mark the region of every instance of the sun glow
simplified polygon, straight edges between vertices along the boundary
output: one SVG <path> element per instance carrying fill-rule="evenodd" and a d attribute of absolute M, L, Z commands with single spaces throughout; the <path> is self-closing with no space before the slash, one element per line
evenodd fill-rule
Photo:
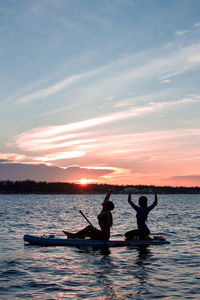
<path fill-rule="evenodd" d="M 87 184 L 92 182 L 92 180 L 86 179 L 80 179 L 79 182 L 79 184 L 83 185 L 87 185 Z"/>

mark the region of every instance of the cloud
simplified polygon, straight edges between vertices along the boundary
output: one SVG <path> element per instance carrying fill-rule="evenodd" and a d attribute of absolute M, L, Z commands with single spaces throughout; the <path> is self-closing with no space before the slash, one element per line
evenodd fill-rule
<path fill-rule="evenodd" d="M 16 153 L 0 153 L 0 163 L 3 162 L 8 162 L 13 163 L 20 162 L 26 164 L 30 163 L 35 164 L 46 162 L 47 165 L 51 165 L 52 163 L 52 161 L 56 161 L 66 159 L 64 160 L 69 160 L 69 159 L 81 157 L 85 155 L 85 152 L 83 151 L 66 151 L 62 152 L 56 152 L 51 154 L 47 154 L 40 156 L 21 155 Z"/>
<path fill-rule="evenodd" d="M 57 167 L 42 165 L 43 164 L 38 165 L 26 164 L 11 164 L 5 163 L 0 165 L 0 180 L 26 180 L 26 179 L 39 181 L 56 182 L 71 182 L 79 180 L 82 178 L 89 179 L 97 180 L 101 180 L 101 177 L 110 174 L 114 172 L 111 168 L 99 169 L 81 168 L 77 166 L 72 166 L 65 169 Z"/>
<path fill-rule="evenodd" d="M 180 45 L 177 41 L 170 45 L 166 45 L 153 52 L 150 50 L 140 53 L 132 55 L 127 55 L 126 58 L 121 58 L 99 68 L 83 73 L 75 74 L 56 82 L 55 78 L 51 78 L 49 85 L 45 88 L 37 90 L 34 92 L 20 97 L 15 101 L 18 103 L 28 103 L 31 101 L 44 99 L 61 91 L 73 84 L 77 87 L 74 92 L 79 100 L 79 102 L 86 101 L 94 101 L 94 98 L 99 96 L 100 92 L 103 99 L 115 99 L 121 90 L 130 86 L 142 79 L 151 80 L 156 78 L 164 82 L 175 76 L 179 75 L 194 68 L 198 68 L 200 63 L 200 42 L 194 42 L 191 44 Z M 84 86 L 78 85 L 81 81 L 89 78 L 93 80 L 91 85 L 91 81 L 84 82 Z M 82 99 L 84 87 L 87 93 L 87 100 Z M 184 32 L 180 30 L 179 35 Z M 102 91 L 102 85 L 104 88 Z"/>
<path fill-rule="evenodd" d="M 30 94 L 27 95 L 17 100 L 16 102 L 21 103 L 26 103 L 36 99 L 43 99 L 47 98 L 47 97 L 59 92 L 64 89 L 71 84 L 74 83 L 79 80 L 85 76 L 88 76 L 88 74 L 86 75 L 74 75 L 68 78 L 67 78 L 60 82 L 58 82 L 47 88 L 42 89 L 34 93 Z"/>
<path fill-rule="evenodd" d="M 63 125 L 40 127 L 24 133 L 16 137 L 16 145 L 21 149 L 25 151 L 39 151 L 50 150 L 55 148 L 66 147 L 88 143 L 97 141 L 94 139 L 76 139 L 82 135 L 81 131 L 86 129 L 111 123 L 126 119 L 132 117 L 137 117 L 148 113 L 155 110 L 155 106 L 150 105 L 150 106 L 136 108 L 132 108 L 128 110 L 114 113 L 91 119 L 82 121 Z M 79 132 L 77 135 L 77 130 Z M 75 140 L 72 138 L 76 138 Z"/>
<path fill-rule="evenodd" d="M 47 162 L 60 160 L 65 159 L 69 159 L 76 158 L 84 156 L 85 152 L 81 151 L 66 151 L 64 152 L 59 152 L 52 154 L 48 154 L 44 156 L 42 156 L 34 157 L 34 160 L 42 162 Z"/>
<path fill-rule="evenodd" d="M 25 155 L 14 153 L 0 153 L 0 158 L 1 162 L 5 161 L 9 161 L 18 162 L 25 161 L 27 158 L 27 156 Z"/>
<path fill-rule="evenodd" d="M 194 27 L 198 27 L 199 29 L 200 25 L 200 22 L 196 23 L 192 26 Z"/>
<path fill-rule="evenodd" d="M 200 175 L 186 175 L 182 176 L 173 176 L 167 179 L 169 180 L 176 183 L 180 185 L 180 182 L 183 186 L 185 184 L 192 186 L 197 185 L 195 186 L 200 186 Z"/>
<path fill-rule="evenodd" d="M 112 101 L 114 97 L 112 96 L 108 96 L 106 99 L 106 101 Z"/>
<path fill-rule="evenodd" d="M 164 84 L 170 83 L 172 81 L 168 79 L 164 80 L 161 82 Z"/>
<path fill-rule="evenodd" d="M 175 34 L 177 36 L 182 36 L 189 32 L 189 30 L 184 30 L 182 31 L 176 31 Z"/>
<path fill-rule="evenodd" d="M 197 144 L 200 134 L 200 128 L 188 129 L 187 128 L 176 130 L 158 130 L 135 133 L 137 132 L 127 133 L 127 128 L 123 129 L 120 122 L 125 121 L 130 118 L 142 117 L 151 113 L 166 112 L 167 109 L 175 109 L 179 106 L 191 105 L 199 102 L 198 95 L 193 98 L 184 98 L 176 101 L 166 102 L 152 102 L 144 106 L 135 107 L 110 114 L 103 115 L 99 117 L 87 120 L 61 125 L 40 127 L 23 133 L 17 136 L 15 141 L 18 148 L 29 153 L 29 155 L 23 155 L 12 153 L 0 153 L 0 159 L 9 160 L 13 163 L 19 162 L 28 165 L 35 165 L 36 171 L 32 177 L 27 177 L 28 179 L 45 180 L 45 177 L 36 177 L 38 171 L 38 176 L 46 174 L 48 181 L 55 181 L 58 176 L 58 181 L 73 180 L 77 180 L 81 179 L 79 175 L 87 179 L 97 179 L 107 182 L 118 183 L 119 181 L 123 184 L 131 183 L 132 178 L 138 183 L 147 183 L 150 179 L 160 183 L 162 174 L 165 169 L 165 176 L 173 174 L 172 169 L 182 170 L 182 174 L 187 173 L 190 168 L 196 173 L 199 159 Z M 57 169 L 47 169 L 50 173 L 44 172 L 37 167 L 40 163 L 49 167 L 54 165 L 62 167 Z M 65 174 L 62 168 L 79 163 L 81 171 L 85 170 L 89 170 L 91 174 L 82 172 L 78 169 L 67 169 Z M 19 169 L 15 174 L 15 178 L 20 177 L 23 170 Z M 107 125 L 117 122 L 118 130 Z M 100 172 L 99 177 L 91 171 Z M 10 176 L 12 176 L 12 171 L 9 172 Z M 27 174 L 23 179 L 29 174 L 26 168 Z M 86 177 L 90 175 L 94 177 Z"/>
<path fill-rule="evenodd" d="M 112 132 L 106 133 L 99 131 L 98 142 L 80 145 L 77 148 L 73 146 L 74 152 L 83 147 L 85 154 L 77 159 L 66 159 L 60 155 L 61 162 L 57 160 L 60 152 L 56 150 L 51 153 L 44 153 L 40 156 L 25 157 L 21 162 L 26 162 L 26 167 L 22 167 L 22 164 L 10 164 L 10 171 L 9 173 L 2 169 L 3 165 L 9 165 L 2 162 L 0 170 L 0 174 L 5 179 L 4 175 L 11 176 L 12 180 L 21 179 L 27 179 L 54 181 L 78 180 L 83 178 L 106 182 L 125 184 L 130 184 L 134 179 L 134 183 L 143 184 L 156 184 L 155 183 L 167 184 L 174 181 L 166 179 L 166 176 L 170 177 L 176 170 L 179 170 L 179 174 L 187 174 L 191 169 L 198 174 L 199 158 L 200 160 L 198 143 L 200 134 L 200 129 L 194 129 L 170 130 L 161 130 L 127 134 Z M 7 159 L 12 158 L 14 163 L 15 156 L 13 152 L 11 156 L 7 155 Z M 59 165 L 66 168 L 53 167 L 53 164 Z M 89 135 L 98 133 L 92 131 L 86 133 Z M 40 161 L 40 157 L 45 165 L 39 165 Z M 69 166 L 78 163 L 80 167 Z M 34 169 L 32 164 L 37 164 Z M 51 163 L 51 167 L 46 165 Z M 165 177 L 163 179 L 163 169 Z M 181 181 L 177 182 L 179 186 Z M 16 155 L 16 158 L 21 158 Z M 14 166 L 20 166 L 20 168 Z"/>
<path fill-rule="evenodd" d="M 43 99 L 41 100 L 43 100 L 50 96 L 51 96 L 65 89 L 71 85 L 74 84 L 78 83 L 79 81 L 87 79 L 93 77 L 106 70 L 108 66 L 102 66 L 104 67 L 100 67 L 97 69 L 86 72 L 75 74 L 67 77 L 60 81 L 51 84 L 47 87 L 26 95 L 18 98 L 16 101 L 18 103 L 29 103 L 30 101 Z M 46 81 L 48 79 L 41 79 L 43 80 L 37 81 L 39 82 L 34 84 L 36 85 L 40 83 L 40 84 Z M 31 88 L 35 87 L 33 83 L 33 86 L 30 87 Z M 51 81 L 53 80 L 52 78 Z"/>
<path fill-rule="evenodd" d="M 177 101 L 165 102 L 152 102 L 146 106 L 136 107 L 131 107 L 127 110 L 125 110 L 105 115 L 99 117 L 78 122 L 71 123 L 62 125 L 50 126 L 39 127 L 29 131 L 23 133 L 19 135 L 15 138 L 15 143 L 20 150 L 27 151 L 36 152 L 47 151 L 51 151 L 57 149 L 67 148 L 70 151 L 80 151 L 77 149 L 75 150 L 72 148 L 87 144 L 93 144 L 98 142 L 98 138 L 92 130 L 97 127 L 122 121 L 127 119 L 139 117 L 163 110 L 163 109 L 172 108 L 176 106 L 194 103 L 199 102 L 199 99 L 189 98 L 185 98 Z M 90 133 L 86 132 L 86 130 L 90 129 Z"/>

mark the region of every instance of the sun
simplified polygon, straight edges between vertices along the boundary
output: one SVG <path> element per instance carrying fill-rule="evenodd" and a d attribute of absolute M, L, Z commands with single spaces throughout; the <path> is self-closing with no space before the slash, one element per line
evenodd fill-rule
<path fill-rule="evenodd" d="M 93 180 L 85 179 L 80 179 L 79 182 L 81 185 L 86 185 L 92 181 Z"/>

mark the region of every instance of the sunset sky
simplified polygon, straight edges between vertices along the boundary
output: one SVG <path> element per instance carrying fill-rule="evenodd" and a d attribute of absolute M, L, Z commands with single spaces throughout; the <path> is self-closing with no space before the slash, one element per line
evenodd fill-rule
<path fill-rule="evenodd" d="M 75 182 L 82 180 L 93 182 L 125 185 L 133 184 L 184 186 L 200 186 L 200 0 L 61 0 L 18 0 L 2 0 L 0 4 L 0 72 L 0 180 L 23 180 Z"/>

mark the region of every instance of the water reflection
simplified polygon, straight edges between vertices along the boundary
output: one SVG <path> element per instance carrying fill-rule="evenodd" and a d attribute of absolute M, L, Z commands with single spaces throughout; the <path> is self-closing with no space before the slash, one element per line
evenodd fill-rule
<path fill-rule="evenodd" d="M 136 279 L 137 277 L 139 281 L 141 286 L 145 284 L 149 278 L 149 268 L 146 267 L 151 264 L 151 260 L 150 259 L 152 255 L 150 250 L 147 245 L 142 247 L 138 247 L 137 250 L 138 251 L 138 255 L 135 261 L 136 265 L 139 267 L 139 271 L 136 275 Z"/>
<path fill-rule="evenodd" d="M 139 296 L 150 293 L 149 292 L 149 290 L 151 278 L 150 268 L 152 261 L 152 254 L 150 249 L 149 246 L 141 246 L 136 248 L 132 248 L 132 251 L 134 251 L 133 253 L 129 252 L 129 265 L 132 266 L 130 273 L 129 280 L 130 280 L 134 283 L 132 285 L 134 290 L 132 294 L 132 296 Z M 135 258 L 134 254 L 138 254 Z"/>
<path fill-rule="evenodd" d="M 91 255 L 98 254 L 103 256 L 107 256 L 111 254 L 111 252 L 108 246 L 107 248 L 106 246 L 101 248 L 97 247 L 91 247 L 85 246 L 87 247 L 82 246 L 78 246 L 80 247 L 76 247 L 78 248 L 84 252 L 90 253 Z"/>
<path fill-rule="evenodd" d="M 101 252 L 101 257 L 99 261 L 98 262 L 98 268 L 95 273 L 97 281 L 97 285 L 99 285 L 100 286 L 102 291 L 101 292 L 104 299 L 119 299 L 118 294 L 118 292 L 115 287 L 116 286 L 116 282 L 114 278 L 113 279 L 113 275 L 116 269 L 115 265 L 113 263 L 111 256 L 105 255 L 106 254 Z"/>
<path fill-rule="evenodd" d="M 131 248 L 123 249 L 120 256 L 120 259 L 116 265 L 115 260 L 115 248 L 111 251 L 107 248 L 98 249 L 92 248 L 82 249 L 82 251 L 85 251 L 94 258 L 90 266 L 93 270 L 96 284 L 102 296 L 102 299 L 121 299 L 128 298 L 132 299 L 137 296 L 141 297 L 143 294 L 149 293 L 149 289 L 151 278 L 150 268 L 152 261 L 152 254 L 149 246 L 144 246 L 136 248 Z M 120 254 L 118 252 L 117 256 Z"/>
<path fill-rule="evenodd" d="M 87 264 L 89 272 L 90 272 L 92 268 L 92 273 L 94 277 L 94 290 L 98 290 L 98 294 L 102 296 L 101 297 L 97 299 L 123 299 L 119 297 L 119 292 L 117 291 L 116 284 L 116 275 L 118 267 L 113 262 L 112 258 L 112 254 L 109 248 L 107 247 L 100 248 L 88 247 L 84 247 L 86 248 L 81 248 L 81 252 L 82 251 L 89 254 Z M 91 257 L 93 258 L 91 261 Z"/>
<path fill-rule="evenodd" d="M 136 248 L 138 252 L 138 255 L 136 260 L 136 264 L 138 265 L 142 265 L 151 258 L 152 254 L 150 250 L 149 246 L 141 246 Z M 150 264 L 150 261 L 149 262 Z"/>

